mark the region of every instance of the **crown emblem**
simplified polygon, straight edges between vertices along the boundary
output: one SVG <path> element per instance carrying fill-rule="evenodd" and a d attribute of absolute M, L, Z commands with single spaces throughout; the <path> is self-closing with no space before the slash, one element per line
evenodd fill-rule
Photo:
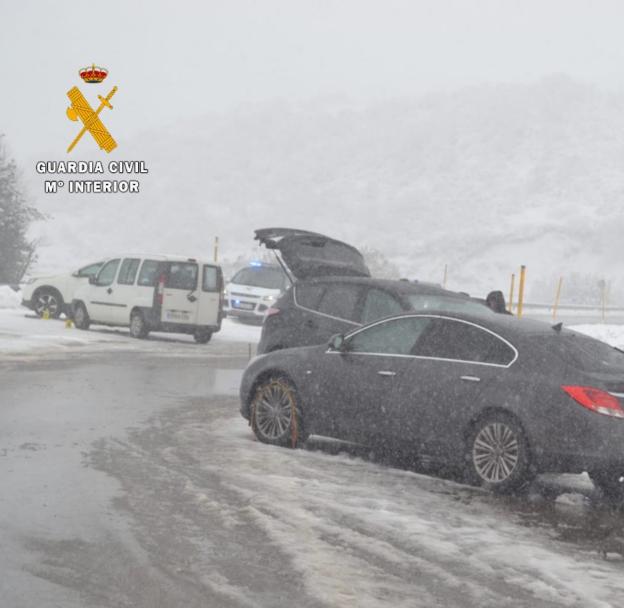
<path fill-rule="evenodd" d="M 80 77 L 87 83 L 100 83 L 106 78 L 108 74 L 108 70 L 104 68 L 92 64 L 92 66 L 88 66 L 80 69 L 79 72 Z"/>

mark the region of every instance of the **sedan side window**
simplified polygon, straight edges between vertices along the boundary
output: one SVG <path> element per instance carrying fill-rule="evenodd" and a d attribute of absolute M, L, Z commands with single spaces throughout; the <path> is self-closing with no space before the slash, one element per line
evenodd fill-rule
<path fill-rule="evenodd" d="M 374 325 L 356 333 L 347 339 L 347 350 L 351 352 L 377 354 L 410 355 L 418 339 L 430 323 L 431 319 L 427 317 L 403 317 L 397 319 L 393 319 Z"/>
<path fill-rule="evenodd" d="M 413 349 L 413 355 L 480 363 L 491 363 L 501 365 L 508 365 L 513 361 L 515 354 L 512 348 L 505 342 L 495 335 L 479 327 L 457 320 L 435 318 Z"/>
<path fill-rule="evenodd" d="M 115 259 L 106 263 L 101 269 L 97 276 L 97 285 L 102 286 L 107 286 L 112 284 L 115 278 L 119 264 L 120 260 L 119 259 Z"/>
<path fill-rule="evenodd" d="M 337 284 L 328 286 L 324 294 L 318 307 L 318 311 L 325 314 L 342 319 L 353 321 L 357 321 L 356 316 L 356 306 L 359 298 L 360 288 L 355 285 L 345 285 Z"/>
<path fill-rule="evenodd" d="M 362 323 L 365 324 L 395 314 L 402 312 L 401 304 L 392 296 L 387 292 L 377 289 L 370 289 L 367 293 L 365 299 L 362 316 Z"/>

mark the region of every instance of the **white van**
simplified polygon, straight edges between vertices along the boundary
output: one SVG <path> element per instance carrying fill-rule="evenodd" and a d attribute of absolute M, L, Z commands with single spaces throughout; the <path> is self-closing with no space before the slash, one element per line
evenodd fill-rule
<path fill-rule="evenodd" d="M 113 326 L 128 326 L 133 337 L 144 338 L 151 331 L 161 331 L 192 334 L 198 343 L 207 343 L 214 332 L 220 331 L 222 315 L 222 303 L 223 279 L 221 269 L 218 265 L 193 258 L 164 255 L 132 255 L 114 257 L 106 261 L 95 276 L 89 279 L 89 283 L 76 291 L 72 304 L 74 323 L 78 329 L 87 329 L 91 323 Z"/>

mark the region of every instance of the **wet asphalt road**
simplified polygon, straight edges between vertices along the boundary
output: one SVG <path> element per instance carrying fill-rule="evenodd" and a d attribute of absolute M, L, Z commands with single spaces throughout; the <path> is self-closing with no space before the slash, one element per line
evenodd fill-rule
<path fill-rule="evenodd" d="M 307 451 L 280 450 L 256 443 L 238 413 L 237 387 L 246 358 L 236 355 L 203 359 L 120 352 L 75 355 L 70 359 L 0 363 L 0 607 L 95 607 L 364 606 L 616 606 L 624 586 L 616 586 L 595 604 L 587 602 L 593 591 L 574 587 L 572 578 L 548 576 L 533 588 L 525 582 L 539 579 L 540 573 L 513 561 L 494 572 L 502 553 L 492 552 L 491 564 L 480 567 L 479 532 L 474 545 L 449 535 L 461 551 L 475 551 L 471 558 L 442 551 L 444 529 L 428 544 L 427 529 L 410 537 L 397 530 L 400 514 L 409 527 L 435 509 L 445 514 L 433 524 L 454 527 L 462 534 L 483 524 L 485 530 L 500 521 L 509 537 L 552 560 L 572 560 L 565 566 L 591 572 L 597 582 L 624 575 L 624 518 L 621 512 L 601 503 L 586 480 L 570 479 L 541 480 L 526 497 L 496 498 L 476 489 L 370 462 L 366 451 L 339 455 L 335 442 L 312 441 Z M 412 515 L 412 507 L 422 506 L 423 514 Z"/>

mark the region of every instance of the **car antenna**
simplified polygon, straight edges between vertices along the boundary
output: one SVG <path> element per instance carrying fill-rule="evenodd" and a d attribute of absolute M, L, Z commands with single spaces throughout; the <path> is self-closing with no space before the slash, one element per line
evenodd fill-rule
<path fill-rule="evenodd" d="M 563 324 L 564 323 L 560 322 L 552 326 L 552 329 L 559 333 L 562 330 Z"/>
<path fill-rule="evenodd" d="M 294 281 L 291 275 L 283 262 L 280 258 L 275 250 L 273 250 L 274 255 L 282 269 L 292 285 L 294 285 Z"/>

